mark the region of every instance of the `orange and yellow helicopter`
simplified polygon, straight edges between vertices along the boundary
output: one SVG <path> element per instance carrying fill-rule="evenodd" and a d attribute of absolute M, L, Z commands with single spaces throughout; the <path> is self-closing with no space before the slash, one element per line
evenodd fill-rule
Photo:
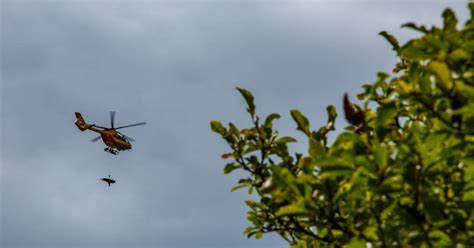
<path fill-rule="evenodd" d="M 100 126 L 93 124 L 87 124 L 82 116 L 79 112 L 75 112 L 76 118 L 75 124 L 81 131 L 90 130 L 96 132 L 101 135 L 91 140 L 93 142 L 95 142 L 102 138 L 103 142 L 108 146 L 103 150 L 110 153 L 116 155 L 123 150 L 130 150 L 132 147 L 131 143 L 135 140 L 117 131 L 119 129 L 131 127 L 136 126 L 145 125 L 147 122 L 142 122 L 118 127 L 114 127 L 115 111 L 110 111 L 110 117 L 111 127 L 109 128 Z"/>

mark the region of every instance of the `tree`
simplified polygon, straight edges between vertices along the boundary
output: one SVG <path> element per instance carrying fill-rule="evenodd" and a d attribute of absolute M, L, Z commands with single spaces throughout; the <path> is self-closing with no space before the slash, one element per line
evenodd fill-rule
<path fill-rule="evenodd" d="M 245 202 L 250 208 L 247 219 L 253 224 L 244 231 L 250 237 L 260 238 L 264 233 L 275 232 L 295 247 L 343 246 L 352 247 L 364 247 L 368 245 L 380 247 L 472 247 L 474 242 L 474 3 L 470 3 L 471 19 L 458 31 L 456 15 L 449 8 L 443 12 L 444 26 L 429 28 L 408 23 L 401 26 L 419 31 L 422 35 L 401 46 L 395 38 L 386 32 L 379 33 L 391 44 L 399 59 L 392 75 L 378 72 L 376 82 L 362 86 L 363 92 L 356 97 L 364 102 L 361 108 L 344 96 L 345 118 L 351 124 L 330 143 L 327 134 L 334 131 L 337 114 L 334 106 L 327 106 L 327 124 L 313 131 L 308 120 L 299 110 L 290 110 L 297 127 L 308 139 L 308 154 L 290 154 L 287 143 L 298 141 L 292 137 L 280 137 L 271 124 L 281 115 L 274 113 L 263 119 L 257 115 L 253 95 L 247 89 L 237 88 L 245 99 L 252 123 L 250 127 L 240 129 L 231 123 L 226 128 L 218 121 L 211 121 L 211 129 L 222 136 L 231 148 L 231 152 L 222 155 L 222 159 L 233 159 L 224 168 L 225 175 L 237 169 L 248 172 L 248 177 L 240 179 L 232 191 L 247 187 L 250 194 L 256 192 L 258 201 L 249 200 Z"/>

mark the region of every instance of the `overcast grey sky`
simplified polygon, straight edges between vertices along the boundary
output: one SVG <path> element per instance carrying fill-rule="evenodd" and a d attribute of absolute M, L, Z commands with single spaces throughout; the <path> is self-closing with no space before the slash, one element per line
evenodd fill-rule
<path fill-rule="evenodd" d="M 237 176 L 223 176 L 221 154 L 228 151 L 224 141 L 209 131 L 209 120 L 233 121 L 242 127 L 249 124 L 243 101 L 234 86 L 249 88 L 255 94 L 258 113 L 280 112 L 283 117 L 277 123 L 280 133 L 304 140 L 296 131 L 287 110 L 298 108 L 308 116 L 315 127 L 325 122 L 325 105 L 334 104 L 340 109 L 341 97 L 346 91 L 353 95 L 360 91 L 360 84 L 374 81 L 376 71 L 391 71 L 396 60 L 390 46 L 377 33 L 385 29 L 403 41 L 418 34 L 412 31 L 399 29 L 401 24 L 410 21 L 432 25 L 441 23 L 440 14 L 445 7 L 452 6 L 463 23 L 468 15 L 465 1 L 435 2 L 429 1 L 245 1 L 155 2 L 151 1 L 1 1 L 1 206 L 0 247 L 287 247 L 277 235 L 267 235 L 261 240 L 248 239 L 242 234 L 247 224 L 244 200 L 250 198 L 244 191 L 231 193 L 230 189 L 236 182 Z M 116 126 L 147 120 L 149 125 L 125 129 L 124 133 L 136 139 L 133 150 L 116 156 L 103 152 L 104 144 L 88 142 L 96 135 L 90 132 L 80 132 L 74 124 L 74 112 L 80 111 L 88 122 L 107 126 L 109 110 L 117 110 Z M 98 180 L 110 173 L 118 182 L 110 188 Z M 292 146 L 293 151 L 303 151 L 306 143 Z M 339 131 L 345 124 L 342 118 L 338 118 Z"/>

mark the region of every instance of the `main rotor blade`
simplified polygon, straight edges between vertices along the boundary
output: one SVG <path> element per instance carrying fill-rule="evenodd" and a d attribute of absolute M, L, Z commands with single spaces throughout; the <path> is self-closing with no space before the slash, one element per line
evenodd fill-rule
<path fill-rule="evenodd" d="M 145 122 L 142 122 L 134 124 L 118 127 L 114 129 L 117 129 L 126 128 L 136 126 L 144 125 L 147 123 Z"/>
<path fill-rule="evenodd" d="M 101 140 L 101 136 L 99 136 L 91 140 L 91 142 L 95 142 L 99 140 L 100 138 Z"/>
<path fill-rule="evenodd" d="M 114 127 L 114 122 L 116 111 L 110 111 L 110 116 L 111 126 L 112 130 Z"/>

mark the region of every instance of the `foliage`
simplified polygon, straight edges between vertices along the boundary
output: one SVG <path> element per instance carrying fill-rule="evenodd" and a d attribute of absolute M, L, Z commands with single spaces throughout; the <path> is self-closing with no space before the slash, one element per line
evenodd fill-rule
<path fill-rule="evenodd" d="M 471 19 L 458 31 L 456 17 L 449 8 L 443 12 L 443 28 L 419 26 L 409 23 L 402 26 L 422 32 L 422 36 L 400 46 L 395 37 L 385 32 L 379 33 L 388 40 L 400 59 L 392 74 L 378 73 L 376 82 L 363 86 L 363 92 L 357 97 L 365 103 L 361 108 L 345 97 L 344 108 L 347 121 L 351 124 L 329 144 L 328 133 L 335 130 L 336 111 L 334 106 L 329 106 L 327 124 L 313 131 L 309 121 L 299 110 L 290 110 L 297 127 L 308 139 L 308 154 L 289 154 L 288 143 L 297 142 L 294 137 L 279 137 L 271 123 L 281 115 L 272 113 L 263 120 L 257 115 L 252 94 L 248 90 L 237 88 L 245 99 L 252 122 L 251 127 L 240 129 L 231 123 L 226 128 L 218 121 L 211 121 L 211 128 L 225 139 L 232 151 L 221 157 L 233 160 L 224 167 L 224 174 L 237 170 L 248 171 L 248 177 L 240 179 L 234 189 L 245 188 L 258 194 L 258 201 L 249 200 L 245 202 L 250 208 L 247 219 L 253 224 L 244 231 L 250 237 L 260 238 L 264 233 L 275 232 L 295 247 L 364 247 L 368 244 L 378 247 L 448 247 L 453 246 L 470 247 L 474 245 L 474 13 L 474 3 L 470 3 Z"/>

